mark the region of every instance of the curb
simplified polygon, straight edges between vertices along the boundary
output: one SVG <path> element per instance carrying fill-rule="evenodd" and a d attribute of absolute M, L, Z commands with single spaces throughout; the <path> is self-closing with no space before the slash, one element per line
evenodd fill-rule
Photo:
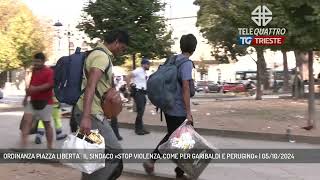
<path fill-rule="evenodd" d="M 255 132 L 239 131 L 229 130 L 213 129 L 199 128 L 195 128 L 197 132 L 199 132 L 201 135 L 214 136 L 228 137 L 244 139 L 259 140 L 277 141 L 284 142 L 288 142 L 288 135 L 284 134 L 268 133 L 261 133 Z M 320 144 L 320 137 L 298 135 L 297 135 L 292 134 L 291 137 L 293 139 L 298 143 Z M 151 125 L 145 124 L 144 126 L 149 130 L 155 131 L 158 132 L 166 132 L 166 128 L 165 126 L 155 125 Z M 130 129 L 134 129 L 134 124 L 128 123 L 120 122 L 118 123 L 120 128 Z"/>

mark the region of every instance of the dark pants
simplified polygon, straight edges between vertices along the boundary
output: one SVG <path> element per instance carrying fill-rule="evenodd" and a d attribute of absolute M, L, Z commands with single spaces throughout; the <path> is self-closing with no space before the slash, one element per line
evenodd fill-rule
<path fill-rule="evenodd" d="M 146 94 L 141 91 L 137 91 L 134 96 L 134 98 L 136 105 L 137 111 L 137 115 L 135 123 L 135 130 L 138 131 L 142 131 L 144 129 L 143 124 L 143 117 L 145 109 L 146 103 Z"/>
<path fill-rule="evenodd" d="M 158 149 L 160 145 L 161 145 L 166 142 L 167 142 L 172 133 L 185 121 L 186 117 L 182 117 L 172 116 L 165 114 L 165 117 L 167 125 L 167 133 L 164 137 L 159 143 L 156 148 L 153 152 L 154 153 L 161 154 Z M 182 176 L 184 173 L 185 172 L 178 167 L 177 168 L 176 166 L 175 171 L 177 175 L 178 176 Z M 158 160 L 157 159 L 153 159 L 154 162 Z"/>
<path fill-rule="evenodd" d="M 75 114 L 74 110 L 75 112 L 75 105 L 72 109 L 71 116 L 69 124 L 70 126 L 71 132 L 76 132 L 78 129 L 78 124 L 75 119 L 74 112 Z"/>
<path fill-rule="evenodd" d="M 111 122 L 110 123 L 111 127 L 113 130 L 114 134 L 118 137 L 120 137 L 118 124 L 118 120 L 117 117 L 113 117 L 115 118 L 111 118 Z"/>

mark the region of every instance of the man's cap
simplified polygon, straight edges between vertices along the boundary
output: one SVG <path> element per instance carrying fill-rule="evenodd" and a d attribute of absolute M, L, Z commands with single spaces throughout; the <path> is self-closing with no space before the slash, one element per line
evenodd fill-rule
<path fill-rule="evenodd" d="M 143 58 L 141 62 L 142 65 L 146 64 L 150 64 L 150 62 L 147 58 Z"/>

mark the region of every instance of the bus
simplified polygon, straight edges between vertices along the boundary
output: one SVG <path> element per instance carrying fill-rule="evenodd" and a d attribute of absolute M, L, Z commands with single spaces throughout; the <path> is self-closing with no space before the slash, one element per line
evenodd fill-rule
<path fill-rule="evenodd" d="M 269 69 L 267 69 L 267 73 L 269 77 L 271 87 L 272 87 L 274 83 L 274 79 L 276 82 L 278 87 L 282 87 L 283 86 L 284 76 L 284 71 L 281 71 L 277 70 L 273 71 Z M 255 71 L 238 71 L 236 72 L 236 76 L 235 78 L 237 82 L 241 82 L 242 83 L 250 79 L 252 81 L 255 83 L 257 82 L 257 72 Z M 293 70 L 289 70 L 289 84 L 292 84 L 291 79 L 293 79 L 294 75 L 295 75 Z"/>
<path fill-rule="evenodd" d="M 255 71 L 238 71 L 236 72 L 236 76 L 235 78 L 237 82 L 241 82 L 242 83 L 250 79 L 251 80 L 255 83 L 257 82 L 257 72 Z"/>

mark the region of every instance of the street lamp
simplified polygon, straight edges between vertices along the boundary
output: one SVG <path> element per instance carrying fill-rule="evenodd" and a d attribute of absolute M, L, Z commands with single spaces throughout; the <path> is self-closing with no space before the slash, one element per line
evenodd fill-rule
<path fill-rule="evenodd" d="M 63 26 L 62 23 L 60 23 L 59 21 L 57 22 L 52 26 L 59 27 Z"/>
<path fill-rule="evenodd" d="M 71 33 L 69 29 L 70 28 L 68 24 L 68 30 L 67 34 L 68 40 L 68 54 L 71 55 L 70 50 L 70 39 Z M 64 25 L 62 23 L 58 21 L 59 22 L 56 22 L 53 26 L 57 27 L 61 27 Z M 59 40 L 59 50 L 60 48 L 60 39 L 58 36 Z"/>

